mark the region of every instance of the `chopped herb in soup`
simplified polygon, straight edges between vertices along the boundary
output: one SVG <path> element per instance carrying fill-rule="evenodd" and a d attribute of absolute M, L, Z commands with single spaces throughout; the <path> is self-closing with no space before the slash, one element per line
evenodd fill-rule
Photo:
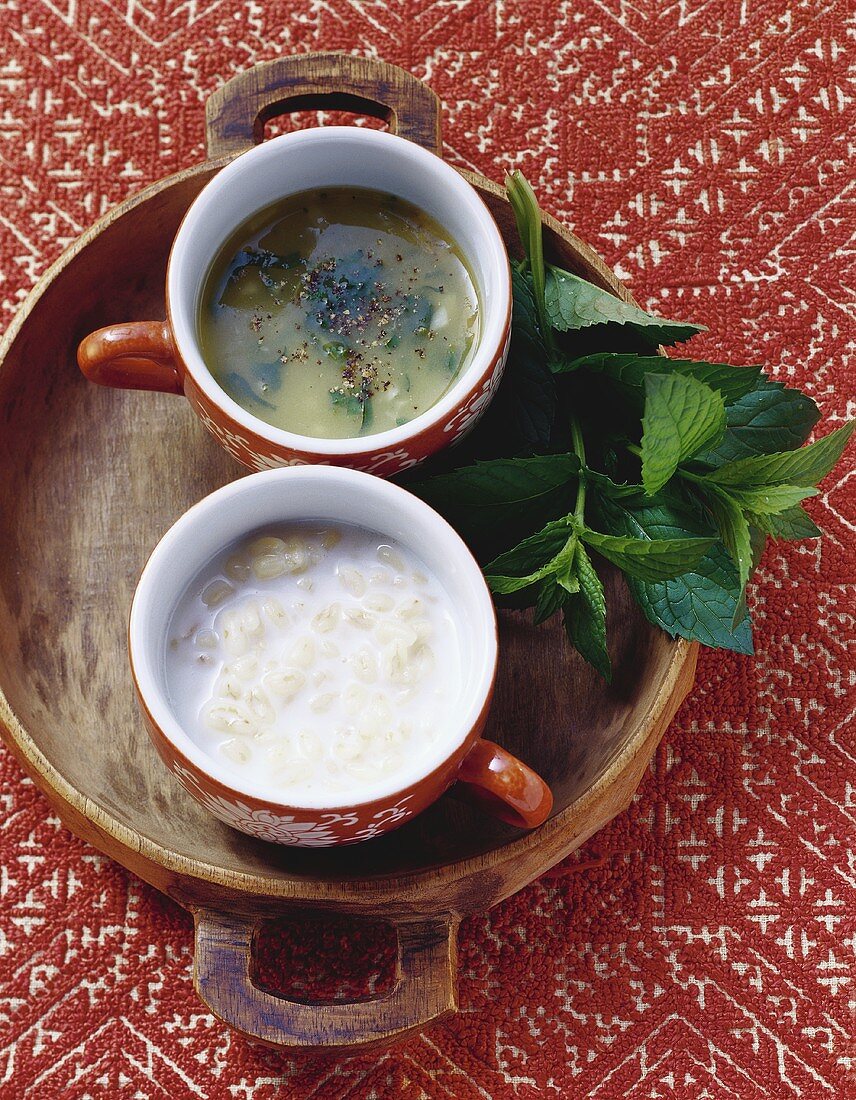
<path fill-rule="evenodd" d="M 378 433 L 405 424 L 433 406 L 452 385 L 471 356 L 478 339 L 479 312 L 476 289 L 457 245 L 430 216 L 405 200 L 367 189 L 332 188 L 293 196 L 255 215 L 222 249 L 209 274 L 202 299 L 200 331 L 204 359 L 216 381 L 244 409 L 273 425 L 299 434 L 328 438 L 345 438 Z"/>

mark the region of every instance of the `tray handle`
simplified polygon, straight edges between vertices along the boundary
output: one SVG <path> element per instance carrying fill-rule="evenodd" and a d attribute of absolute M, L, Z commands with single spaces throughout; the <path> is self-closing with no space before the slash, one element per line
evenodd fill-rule
<path fill-rule="evenodd" d="M 436 153 L 441 151 L 439 99 L 427 85 L 403 69 L 381 61 L 337 52 L 286 56 L 258 65 L 235 76 L 210 96 L 206 104 L 207 148 L 209 157 L 218 158 L 240 153 L 263 141 L 265 122 L 276 116 L 298 110 L 323 108 L 355 111 L 385 120 L 391 131 Z"/>
<path fill-rule="evenodd" d="M 254 944 L 260 918 L 202 908 L 195 911 L 194 985 L 200 997 L 217 1017 L 253 1041 L 301 1052 L 351 1052 L 396 1041 L 403 1036 L 457 1010 L 456 941 L 458 920 L 450 915 L 397 924 L 398 945 L 397 978 L 392 990 L 379 996 L 347 1002 L 325 1003 L 298 1001 L 266 992 L 255 984 L 253 960 Z"/>

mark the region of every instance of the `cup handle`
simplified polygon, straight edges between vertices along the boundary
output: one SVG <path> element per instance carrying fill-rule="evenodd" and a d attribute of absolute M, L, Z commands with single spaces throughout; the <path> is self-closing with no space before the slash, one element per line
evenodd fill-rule
<path fill-rule="evenodd" d="M 286 56 L 262 63 L 235 76 L 209 97 L 206 106 L 208 156 L 212 158 L 234 156 L 263 141 L 265 122 L 276 116 L 303 109 L 333 109 L 355 111 L 385 120 L 391 132 L 408 139 L 436 153 L 441 151 L 440 120 L 440 100 L 429 87 L 404 69 L 378 60 L 341 53 L 332 52 Z"/>
<path fill-rule="evenodd" d="M 348 1002 L 321 1003 L 296 1000 L 266 992 L 255 983 L 253 957 L 258 918 L 204 908 L 195 911 L 194 984 L 198 994 L 215 1015 L 249 1039 L 301 1053 L 337 1051 L 346 1054 L 391 1043 L 457 1009 L 456 941 L 458 921 L 449 914 L 396 924 L 399 945 L 396 982 L 388 993 Z"/>
<path fill-rule="evenodd" d="M 455 797 L 472 804 L 507 823 L 523 829 L 532 829 L 542 824 L 549 816 L 553 803 L 552 792 L 544 780 L 524 763 L 500 746 L 488 740 L 479 739 L 465 758 L 458 773 L 457 780 L 450 793 Z"/>
<path fill-rule="evenodd" d="M 79 345 L 77 355 L 79 367 L 87 379 L 98 384 L 115 388 L 148 390 L 183 394 L 182 378 L 177 365 L 177 358 L 169 326 L 166 321 L 141 321 L 114 324 L 91 333 Z"/>

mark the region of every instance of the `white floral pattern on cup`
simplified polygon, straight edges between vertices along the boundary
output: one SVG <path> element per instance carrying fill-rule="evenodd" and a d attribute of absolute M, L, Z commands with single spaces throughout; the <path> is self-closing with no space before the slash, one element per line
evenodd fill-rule
<path fill-rule="evenodd" d="M 194 406 L 203 424 L 215 437 L 231 456 L 244 465 L 250 464 L 252 468 L 258 471 L 290 465 L 306 465 L 306 460 L 296 458 L 291 460 L 283 459 L 273 455 L 261 455 L 247 439 L 230 429 L 216 422 L 200 403 L 194 402 Z"/>
<path fill-rule="evenodd" d="M 274 843 L 306 847 L 328 847 L 347 842 L 367 840 L 379 835 L 414 814 L 406 805 L 413 795 L 404 796 L 394 805 L 374 814 L 368 825 L 355 831 L 360 819 L 356 812 L 343 813 L 321 812 L 316 820 L 301 819 L 293 815 L 277 814 L 271 810 L 251 807 L 239 800 L 212 794 L 203 787 L 194 773 L 175 760 L 172 765 L 172 771 L 189 792 L 205 809 L 230 826 L 258 839 Z"/>
<path fill-rule="evenodd" d="M 290 466 L 299 466 L 312 464 L 321 465 L 330 465 L 319 457 L 310 463 L 308 459 L 298 457 L 288 458 L 275 455 L 261 454 L 248 439 L 215 421 L 201 404 L 194 403 L 197 412 L 202 423 L 215 437 L 229 454 L 238 461 L 257 471 Z M 364 467 L 365 471 L 383 476 L 389 476 L 399 473 L 416 465 L 418 461 L 404 447 L 394 451 L 387 451 L 374 456 L 369 464 Z"/>
<path fill-rule="evenodd" d="M 365 472 L 385 476 L 396 474 L 417 465 L 418 460 L 411 457 L 407 449 L 401 448 L 395 451 L 389 451 L 376 455 L 371 462 L 363 468 Z"/>
<path fill-rule="evenodd" d="M 287 466 L 296 466 L 309 465 L 308 460 L 297 458 L 286 459 L 275 456 L 264 456 L 254 452 L 250 452 L 249 457 L 249 461 L 252 469 L 259 471 L 269 469 L 275 469 Z M 328 464 L 319 460 L 314 464 Z"/>
<path fill-rule="evenodd" d="M 411 800 L 412 794 L 400 799 L 396 804 L 374 815 L 372 820 L 368 825 L 354 833 L 354 840 L 363 840 L 370 839 L 386 831 L 391 827 L 412 816 L 414 811 L 405 805 Z"/>
<path fill-rule="evenodd" d="M 457 411 L 444 427 L 444 433 L 452 433 L 452 441 L 460 439 L 470 431 L 491 402 L 502 379 L 510 343 L 510 330 L 497 363 L 480 388 L 474 392 L 469 401 Z"/>

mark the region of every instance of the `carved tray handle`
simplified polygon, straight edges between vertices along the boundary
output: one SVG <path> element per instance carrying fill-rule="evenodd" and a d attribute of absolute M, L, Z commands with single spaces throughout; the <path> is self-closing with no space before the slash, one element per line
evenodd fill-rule
<path fill-rule="evenodd" d="M 457 1010 L 456 965 L 457 919 L 448 915 L 396 924 L 398 943 L 397 978 L 390 992 L 350 1002 L 323 1003 L 294 1000 L 264 991 L 255 984 L 253 952 L 259 918 L 199 908 L 195 913 L 194 985 L 199 995 L 217 1017 L 252 1040 L 299 1052 L 337 1049 L 346 1054 L 375 1045 L 387 1045 Z"/>
<path fill-rule="evenodd" d="M 436 153 L 441 151 L 440 118 L 440 100 L 427 85 L 401 68 L 384 62 L 342 53 L 330 52 L 282 57 L 256 66 L 235 76 L 209 97 L 206 108 L 208 156 L 215 159 L 240 153 L 263 141 L 265 122 L 276 116 L 303 109 L 334 109 L 360 112 L 386 121 L 391 131 Z"/>

